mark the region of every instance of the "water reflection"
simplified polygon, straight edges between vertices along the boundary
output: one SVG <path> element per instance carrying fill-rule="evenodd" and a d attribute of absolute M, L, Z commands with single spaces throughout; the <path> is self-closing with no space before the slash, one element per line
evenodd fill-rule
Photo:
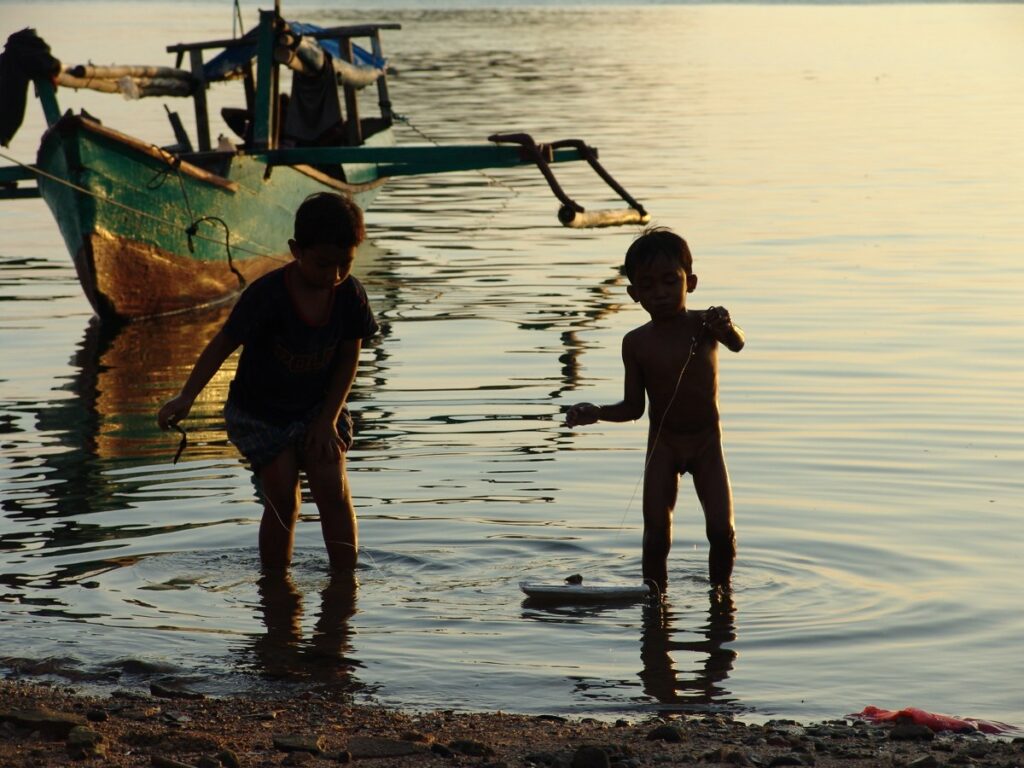
<path fill-rule="evenodd" d="M 640 611 L 639 635 L 641 668 L 638 675 L 643 697 L 637 697 L 659 712 L 686 714 L 742 710 L 740 704 L 725 685 L 733 669 L 737 653 L 730 645 L 736 638 L 736 610 L 733 595 L 729 591 L 709 590 L 707 611 L 703 615 L 689 605 L 677 610 L 670 601 L 626 606 L 612 602 L 577 605 L 526 598 L 522 603 L 522 618 L 540 623 L 573 626 L 586 625 L 588 633 L 602 628 L 627 626 L 619 623 L 622 612 Z M 568 676 L 575 692 L 594 701 L 615 702 L 622 691 L 637 687 L 635 679 L 602 677 L 600 672 Z M 574 657 L 565 663 L 574 670 L 584 669 L 583 657 Z M 554 652 L 548 661 L 558 658 Z M 631 620 L 628 626 L 636 626 Z"/>
<path fill-rule="evenodd" d="M 154 418 L 158 405 L 176 393 L 202 349 L 225 322 L 231 306 L 225 306 L 111 327 L 90 319 L 70 360 L 70 373 L 42 391 L 2 403 L 4 418 L 4 491 L 0 496 L 0 529 L 0 552 L 6 556 L 0 573 L 1 601 L 21 605 L 26 613 L 40 612 L 74 622 L 96 614 L 137 621 L 135 604 L 122 602 L 117 588 L 108 593 L 97 588 L 120 582 L 119 572 L 134 572 L 154 553 L 180 552 L 201 540 L 235 542 L 233 527 L 247 523 L 252 510 L 221 506 L 211 515 L 204 498 L 222 499 L 229 488 L 237 487 L 240 458 L 224 432 L 222 409 L 235 368 L 235 358 L 229 359 L 203 392 L 186 423 L 189 445 L 177 467 L 170 468 L 179 437 L 159 431 Z M 333 597 L 324 601 L 324 627 L 347 601 Z M 366 353 L 376 358 L 368 370 L 379 379 L 382 369 L 376 347 Z M 353 387 L 352 400 L 362 399 L 367 387 L 362 376 Z M 97 591 L 81 598 L 64 591 L 78 588 Z M 379 248 L 363 264 L 378 265 Z M 338 634 L 325 628 L 325 639 Z M 53 596 L 38 597 L 40 589 Z"/>
<path fill-rule="evenodd" d="M 307 681 L 325 685 L 336 691 L 351 692 L 365 688 L 352 675 L 352 670 L 363 665 L 352 656 L 350 620 L 356 612 L 357 580 L 351 574 L 333 573 L 320 593 L 320 609 L 310 637 L 303 639 L 304 596 L 296 586 L 290 573 L 285 571 L 265 571 L 258 582 L 259 614 L 266 629 L 265 633 L 256 637 L 251 648 L 251 655 L 259 673 L 266 677 L 294 682 Z"/>
<path fill-rule="evenodd" d="M 69 393 L 64 398 L 41 392 L 37 402 L 5 403 L 5 409 L 31 417 L 27 420 L 18 419 L 6 438 L 8 468 L 12 477 L 11 490 L 0 502 L 0 508 L 20 519 L 66 517 L 118 508 L 117 494 L 135 491 L 112 479 L 107 469 L 119 462 L 168 461 L 173 457 L 176 441 L 154 429 L 153 413 L 158 401 L 171 394 L 194 360 L 198 350 L 215 334 L 228 312 L 227 307 L 154 321 L 140 322 L 111 330 L 90 319 L 81 342 L 72 357 L 73 375 L 55 391 Z M 225 394 L 231 371 L 223 371 L 212 383 L 190 424 L 192 453 L 208 458 L 223 458 L 233 454 L 217 424 L 220 417 L 213 400 Z M 46 475 L 46 482 L 39 482 L 39 474 Z M 31 476 L 21 483 L 22 474 Z"/>
<path fill-rule="evenodd" d="M 142 489 L 122 476 L 112 479 L 110 470 L 116 467 L 171 463 L 180 440 L 176 433 L 161 433 L 154 421 L 159 405 L 177 393 L 202 349 L 221 328 L 232 306 L 220 306 L 115 326 L 103 325 L 91 317 L 71 358 L 72 373 L 66 381 L 30 400 L 3 402 L 4 445 L 11 490 L 0 499 L 0 509 L 16 519 L 63 517 L 122 508 L 121 499 Z M 227 441 L 221 413 L 235 369 L 236 355 L 229 358 L 199 396 L 185 425 L 189 443 L 183 461 L 216 460 L 239 461 L 237 452 Z M 374 297 L 376 310 L 383 313 L 398 300 L 396 283 L 386 266 L 382 249 L 366 243 L 359 250 L 357 273 L 364 282 L 379 282 L 384 286 L 383 295 Z M 366 355 L 373 357 L 355 383 L 349 400 L 363 400 L 368 381 L 374 389 L 383 385 L 381 344 L 370 344 Z M 388 334 L 388 324 L 383 323 L 382 334 Z"/>
<path fill-rule="evenodd" d="M 710 590 L 707 623 L 694 630 L 686 630 L 669 603 L 644 605 L 640 655 L 643 666 L 639 674 L 645 694 L 659 702 L 659 710 L 674 712 L 688 712 L 727 708 L 734 702 L 724 684 L 733 668 L 737 653 L 727 645 L 736 639 L 734 599 L 729 591 Z"/>

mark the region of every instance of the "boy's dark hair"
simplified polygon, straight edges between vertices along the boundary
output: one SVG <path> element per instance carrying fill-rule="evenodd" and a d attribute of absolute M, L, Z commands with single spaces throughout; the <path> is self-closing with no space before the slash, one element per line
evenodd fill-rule
<path fill-rule="evenodd" d="M 360 208 L 346 196 L 331 192 L 319 192 L 308 196 L 297 209 L 294 222 L 294 239 L 298 245 L 305 247 L 320 245 L 339 245 L 343 247 L 357 247 L 365 238 L 365 228 L 363 214 Z"/>
<path fill-rule="evenodd" d="M 637 268 L 652 261 L 658 257 L 663 256 L 678 260 L 680 265 L 687 274 L 692 274 L 692 256 L 686 241 L 681 237 L 666 227 L 648 227 L 632 242 L 626 253 L 622 271 L 632 283 Z"/>

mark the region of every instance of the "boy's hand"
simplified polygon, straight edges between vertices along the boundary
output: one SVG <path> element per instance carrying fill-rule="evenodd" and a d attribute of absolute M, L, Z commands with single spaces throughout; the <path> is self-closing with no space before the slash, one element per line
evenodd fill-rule
<path fill-rule="evenodd" d="M 164 404 L 159 411 L 157 417 L 158 424 L 162 430 L 166 430 L 177 424 L 188 416 L 194 401 L 181 395 L 178 396 Z"/>
<path fill-rule="evenodd" d="M 745 346 L 744 332 L 732 323 L 728 310 L 723 307 L 711 307 L 704 314 L 704 324 L 713 337 L 733 352 L 738 352 Z"/>
<path fill-rule="evenodd" d="M 599 419 L 600 407 L 590 403 L 580 403 L 570 407 L 566 415 L 565 424 L 569 427 L 581 426 L 596 423 Z"/>
<path fill-rule="evenodd" d="M 311 424 L 306 436 L 306 450 L 315 460 L 329 463 L 339 461 L 351 445 L 344 440 L 338 432 L 336 424 L 332 419 L 317 419 Z"/>
<path fill-rule="evenodd" d="M 723 336 L 731 331 L 733 327 L 730 315 L 726 308 L 712 306 L 704 313 L 704 323 L 715 337 L 721 340 Z"/>

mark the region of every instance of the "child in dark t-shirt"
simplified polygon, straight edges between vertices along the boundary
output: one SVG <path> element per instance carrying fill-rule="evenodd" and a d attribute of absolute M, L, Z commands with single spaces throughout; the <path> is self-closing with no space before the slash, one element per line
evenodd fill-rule
<path fill-rule="evenodd" d="M 201 353 L 180 394 L 161 407 L 157 422 L 165 430 L 187 416 L 196 398 L 231 353 L 243 346 L 225 410 L 229 438 L 250 462 L 258 478 L 264 507 L 259 536 L 260 557 L 265 568 L 286 568 L 290 563 L 300 502 L 299 471 L 303 470 L 319 512 L 324 540 L 332 568 L 347 570 L 355 568 L 358 546 L 357 524 L 346 474 L 345 455 L 352 442 L 352 424 L 345 404 L 356 372 L 362 342 L 379 330 L 362 285 L 350 274 L 357 245 L 366 237 L 361 209 L 342 195 L 321 192 L 306 199 L 296 213 L 294 238 L 288 242 L 295 261 L 260 278 L 245 289 L 224 326 Z"/>

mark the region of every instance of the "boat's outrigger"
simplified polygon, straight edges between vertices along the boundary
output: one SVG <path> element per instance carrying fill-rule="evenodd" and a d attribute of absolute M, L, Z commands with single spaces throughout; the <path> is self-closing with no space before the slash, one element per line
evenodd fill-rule
<path fill-rule="evenodd" d="M 494 134 L 488 144 L 395 146 L 392 108 L 380 32 L 401 28 L 396 24 L 367 24 L 326 28 L 286 21 L 275 11 L 261 11 L 259 26 L 240 38 L 168 46 L 177 59 L 174 67 L 64 67 L 32 29 L 14 34 L 5 45 L 1 94 L 20 96 L 20 109 L 0 105 L 0 143 L 6 144 L 21 124 L 28 81 L 34 81 L 47 124 L 35 163 L 0 168 L 0 200 L 43 196 L 57 220 L 87 295 L 100 317 L 122 319 L 180 311 L 232 298 L 248 280 L 282 263 L 281 231 L 288 231 L 294 207 L 309 193 L 329 188 L 346 193 L 365 209 L 388 177 L 537 165 L 560 201 L 559 220 L 570 228 L 645 223 L 648 213 L 597 162 L 597 150 L 576 139 L 539 144 L 526 134 Z M 62 113 L 57 100 L 57 87 L 92 89 L 135 97 L 164 96 L 192 99 L 196 126 L 191 137 L 176 113 L 167 109 L 176 143 L 161 147 L 112 129 L 87 114 Z M 563 191 L 549 168 L 553 163 L 585 160 L 630 207 L 615 211 L 586 211 Z M 211 141 L 207 92 L 212 82 L 242 79 L 246 106 L 221 109 L 223 119 L 239 139 Z M 358 91 L 375 85 L 379 114 L 361 115 Z M 293 70 L 291 93 L 281 93 L 280 66 Z M 219 53 L 206 62 L 204 54 L 214 49 Z"/>
<path fill-rule="evenodd" d="M 547 144 L 537 144 L 530 135 L 523 133 L 510 134 L 497 134 L 490 136 L 489 140 L 498 143 L 513 143 L 522 147 L 525 158 L 537 165 L 553 192 L 562 204 L 557 216 L 563 225 L 576 228 L 610 226 L 647 223 L 650 218 L 643 206 L 630 195 L 607 171 L 599 162 L 597 150 L 578 139 L 566 139 Z M 573 148 L 594 170 L 630 207 L 626 209 L 587 211 L 565 193 L 549 167 L 557 151 Z"/>

